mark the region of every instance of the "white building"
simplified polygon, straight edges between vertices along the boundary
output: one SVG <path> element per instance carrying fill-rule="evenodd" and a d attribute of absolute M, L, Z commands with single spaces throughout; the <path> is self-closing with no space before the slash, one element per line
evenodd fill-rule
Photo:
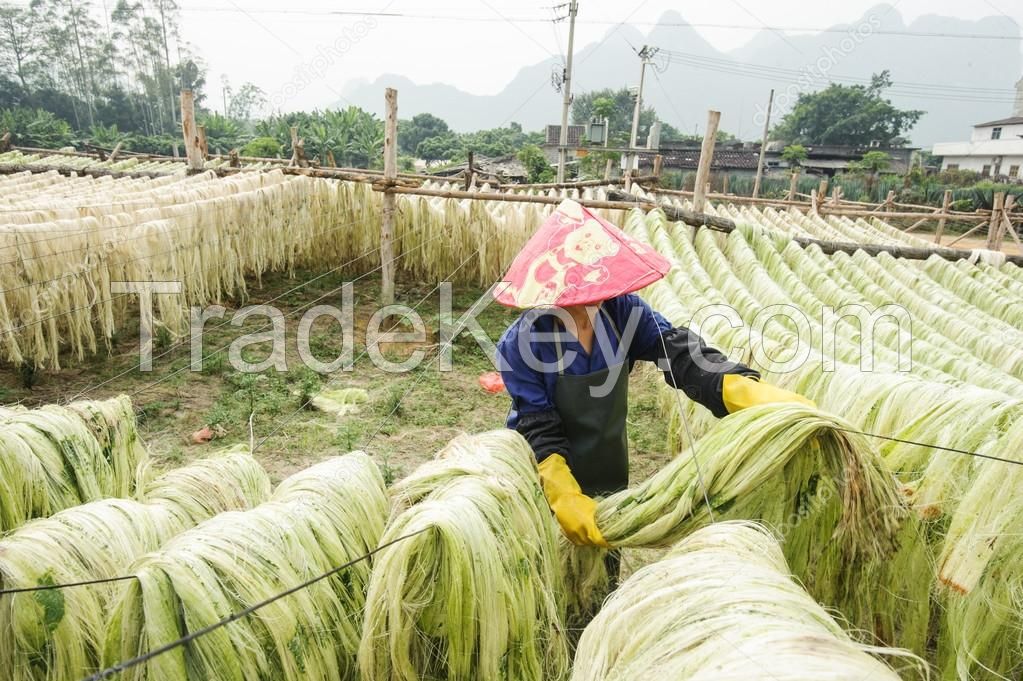
<path fill-rule="evenodd" d="M 976 171 L 984 176 L 996 177 L 1023 178 L 1023 113 L 1023 77 L 1016 84 L 1017 94 L 1013 116 L 975 125 L 969 142 L 951 142 L 935 144 L 932 153 L 936 156 L 942 157 L 942 170 L 952 170 L 956 169 Z"/>

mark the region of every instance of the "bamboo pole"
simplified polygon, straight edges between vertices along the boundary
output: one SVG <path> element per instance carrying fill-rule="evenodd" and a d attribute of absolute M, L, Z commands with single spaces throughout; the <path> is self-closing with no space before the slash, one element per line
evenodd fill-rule
<path fill-rule="evenodd" d="M 817 246 L 827 255 L 839 252 L 850 253 L 862 251 L 873 257 L 882 253 L 907 259 L 922 260 L 935 256 L 954 261 L 973 258 L 973 251 L 947 248 L 925 248 L 896 245 L 864 244 L 818 240 L 802 237 L 789 237 L 802 247 Z M 607 195 L 616 202 L 614 206 L 595 206 L 599 208 L 624 205 L 650 210 L 660 208 L 668 218 L 696 226 L 706 227 L 717 231 L 730 232 L 736 229 L 734 222 L 726 218 L 693 213 L 621 192 L 611 191 Z M 1006 261 L 1023 266 L 1023 255 L 1019 256 L 1006 256 Z"/>
<path fill-rule="evenodd" d="M 189 170 L 193 172 L 199 172 L 205 167 L 199 142 L 195 119 L 194 104 L 194 95 L 191 89 L 182 89 L 180 95 L 180 101 L 182 117 L 182 132 Z"/>
<path fill-rule="evenodd" d="M 933 215 L 929 215 L 922 218 L 907 228 L 901 231 L 908 233 L 913 231 L 925 223 L 932 219 L 933 219 Z M 933 214 L 939 213 L 942 209 L 934 209 Z"/>
<path fill-rule="evenodd" d="M 69 176 L 111 177 L 115 179 L 126 178 L 144 178 L 153 179 L 165 177 L 169 174 L 160 170 L 146 171 L 119 171 L 106 168 L 81 168 L 69 166 L 46 166 L 45 172 L 56 172 L 61 175 Z M 17 164 L 5 163 L 0 165 L 0 175 L 14 174 L 24 172 L 40 172 L 39 169 L 27 168 L 23 165 Z"/>
<path fill-rule="evenodd" d="M 719 111 L 709 110 L 708 115 L 707 126 L 704 135 L 695 183 L 695 193 L 693 201 L 695 212 L 702 213 L 705 205 L 707 192 L 706 187 L 711 169 L 717 133 L 721 115 Z"/>
<path fill-rule="evenodd" d="M 943 200 L 941 212 L 943 216 L 939 219 L 938 225 L 936 229 L 934 243 L 940 246 L 942 237 L 946 224 L 946 219 L 944 215 L 948 213 L 950 209 L 952 201 L 952 190 L 945 190 Z"/>
<path fill-rule="evenodd" d="M 395 194 L 389 191 L 384 193 L 383 203 L 380 251 L 382 268 L 381 301 L 384 305 L 394 304 L 394 263 L 393 234 L 396 200 Z M 390 183 L 397 179 L 397 90 L 387 87 L 385 94 L 385 104 L 386 112 L 384 142 L 384 180 Z"/>
<path fill-rule="evenodd" d="M 948 244 L 949 247 L 968 237 L 981 229 L 988 224 L 986 219 L 980 222 L 975 226 L 970 229 L 966 232 L 964 234 L 960 235 Z"/>

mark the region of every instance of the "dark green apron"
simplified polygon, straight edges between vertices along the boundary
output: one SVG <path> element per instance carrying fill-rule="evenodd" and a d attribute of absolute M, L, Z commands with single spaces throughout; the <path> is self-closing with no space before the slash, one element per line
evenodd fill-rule
<path fill-rule="evenodd" d="M 604 496 L 627 488 L 629 480 L 629 469 L 626 421 L 628 406 L 628 368 L 621 365 L 615 384 L 609 393 L 603 397 L 593 397 L 590 389 L 604 385 L 612 367 L 585 375 L 568 375 L 564 374 L 563 355 L 560 340 L 556 334 L 555 339 L 558 361 L 558 376 L 555 387 L 554 404 L 561 418 L 571 448 L 567 463 L 585 495 L 592 496 Z M 620 332 L 602 307 L 600 312 L 605 315 L 620 344 Z M 593 352 L 600 349 L 595 337 Z"/>

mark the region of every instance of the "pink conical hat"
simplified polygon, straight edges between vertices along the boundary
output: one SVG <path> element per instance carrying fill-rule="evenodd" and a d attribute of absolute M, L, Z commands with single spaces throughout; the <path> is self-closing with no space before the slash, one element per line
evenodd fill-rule
<path fill-rule="evenodd" d="M 509 307 L 526 308 L 555 305 L 562 306 L 593 304 L 638 290 L 662 278 L 670 268 L 670 262 L 647 245 L 640 242 L 572 200 L 565 200 L 543 224 L 518 254 L 497 289 L 496 301 Z"/>

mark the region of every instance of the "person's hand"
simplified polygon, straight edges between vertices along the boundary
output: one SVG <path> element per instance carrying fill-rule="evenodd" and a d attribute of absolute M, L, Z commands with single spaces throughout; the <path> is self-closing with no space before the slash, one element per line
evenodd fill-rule
<path fill-rule="evenodd" d="M 574 544 L 610 548 L 595 523 L 596 501 L 582 493 L 581 489 L 571 472 L 563 456 L 556 454 L 552 454 L 539 464 L 541 482 L 544 493 L 553 512 L 565 536 Z"/>
<path fill-rule="evenodd" d="M 748 407 L 776 403 L 798 403 L 816 409 L 816 404 L 811 400 L 799 394 L 744 376 L 736 374 L 727 374 L 723 377 L 722 390 L 722 396 L 724 404 L 729 414 Z"/>

